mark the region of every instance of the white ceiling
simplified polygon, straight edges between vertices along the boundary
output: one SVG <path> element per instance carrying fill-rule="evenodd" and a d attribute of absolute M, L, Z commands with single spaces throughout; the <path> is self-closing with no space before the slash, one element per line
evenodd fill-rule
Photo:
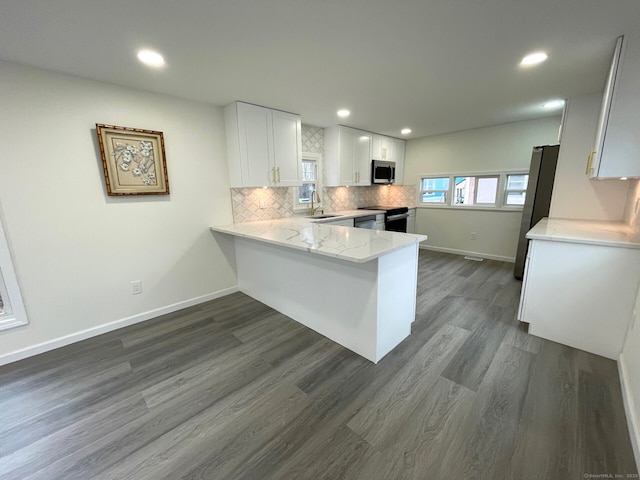
<path fill-rule="evenodd" d="M 236 99 L 302 114 L 303 122 L 322 127 L 341 123 L 396 137 L 403 126 L 411 127 L 415 137 L 559 114 L 542 111 L 541 104 L 549 98 L 566 98 L 602 90 L 617 35 L 640 28 L 640 0 L 170 0 L 1 0 L 0 5 L 0 58 L 113 83 L 224 106 Z M 168 65 L 160 70 L 150 70 L 135 59 L 137 49 L 154 48 L 163 54 Z M 517 64 L 527 52 L 545 49 L 550 59 L 536 68 L 523 69 Z M 334 112 L 341 107 L 349 108 L 353 115 L 340 123 Z"/>

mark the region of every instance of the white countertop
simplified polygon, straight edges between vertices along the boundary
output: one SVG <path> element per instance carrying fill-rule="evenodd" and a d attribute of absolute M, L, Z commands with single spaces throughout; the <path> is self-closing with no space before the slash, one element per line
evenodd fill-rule
<path fill-rule="evenodd" d="M 384 211 L 378 210 L 368 210 L 359 209 L 355 210 L 351 210 L 335 212 L 326 212 L 326 215 L 337 215 L 334 217 L 323 219 L 317 219 L 313 218 L 309 219 L 305 216 L 288 218 L 289 220 L 294 219 L 306 219 L 311 221 L 315 223 L 327 223 L 341 219 L 347 219 L 354 218 L 371 215 L 382 214 L 384 213 Z"/>
<path fill-rule="evenodd" d="M 543 218 L 525 235 L 529 239 L 598 245 L 640 249 L 640 234 L 628 225 L 622 222 L 594 221 Z"/>
<path fill-rule="evenodd" d="M 326 225 L 318 221 L 301 217 L 292 217 L 283 219 L 264 221 L 240 223 L 229 225 L 209 227 L 214 231 L 268 243 L 359 263 L 364 263 L 394 251 L 422 241 L 427 239 L 427 235 L 421 235 L 353 228 L 344 226 Z M 328 220 L 336 220 L 343 218 L 351 218 L 347 215 L 359 216 L 365 214 L 366 210 L 356 210 L 348 212 L 339 212 L 340 216 Z M 380 213 L 373 211 L 368 214 Z"/>

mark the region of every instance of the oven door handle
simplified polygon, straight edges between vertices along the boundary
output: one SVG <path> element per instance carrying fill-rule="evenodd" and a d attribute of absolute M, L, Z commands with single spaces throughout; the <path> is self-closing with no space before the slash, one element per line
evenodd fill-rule
<path fill-rule="evenodd" d="M 390 216 L 386 218 L 386 221 L 394 221 L 408 218 L 409 216 L 409 214 L 407 213 L 405 214 L 399 214 Z"/>

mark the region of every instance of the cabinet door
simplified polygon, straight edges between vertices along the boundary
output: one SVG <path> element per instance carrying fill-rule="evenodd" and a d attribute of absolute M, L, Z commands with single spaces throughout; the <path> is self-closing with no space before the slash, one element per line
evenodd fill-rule
<path fill-rule="evenodd" d="M 416 208 L 410 208 L 408 211 L 409 215 L 407 219 L 407 233 L 415 233 L 416 229 Z"/>
<path fill-rule="evenodd" d="M 589 177 L 606 178 L 635 177 L 640 176 L 640 138 L 637 133 L 637 126 L 640 121 L 640 68 L 640 34 L 633 32 L 623 37 L 619 37 L 617 43 L 605 90 L 594 150 L 588 171 Z"/>
<path fill-rule="evenodd" d="M 371 185 L 371 156 L 372 134 L 368 132 L 360 131 L 355 131 L 355 136 L 354 157 L 353 168 L 355 179 L 355 185 L 366 186 Z"/>
<path fill-rule="evenodd" d="M 301 121 L 298 115 L 288 113 L 274 110 L 272 111 L 274 166 L 275 186 L 297 186 L 301 185 L 301 177 L 300 173 L 301 165 Z"/>
<path fill-rule="evenodd" d="M 404 185 L 404 168 L 405 146 L 405 141 L 400 139 L 393 139 L 392 151 L 393 153 L 393 160 L 396 164 L 395 185 Z"/>
<path fill-rule="evenodd" d="M 339 181 L 340 185 L 355 185 L 355 180 L 354 167 L 355 149 L 357 141 L 357 131 L 347 127 L 340 127 L 339 132 Z"/>
<path fill-rule="evenodd" d="M 271 168 L 273 164 L 272 131 L 272 121 L 271 110 L 266 108 L 238 102 L 237 106 L 238 120 L 238 131 L 240 159 L 242 174 L 242 185 L 247 187 L 271 186 L 273 178 Z"/>
<path fill-rule="evenodd" d="M 613 97 L 614 88 L 616 81 L 617 75 L 623 43 L 623 37 L 619 37 L 617 41 L 612 62 L 610 68 L 605 87 L 601 109 L 597 127 L 596 138 L 587 169 L 587 174 L 592 178 L 597 177 L 600 167 L 602 157 L 602 153 L 608 121 L 610 116 Z"/>
<path fill-rule="evenodd" d="M 394 138 L 375 134 L 373 134 L 372 139 L 372 145 L 371 158 L 377 160 L 385 160 L 394 161 Z"/>

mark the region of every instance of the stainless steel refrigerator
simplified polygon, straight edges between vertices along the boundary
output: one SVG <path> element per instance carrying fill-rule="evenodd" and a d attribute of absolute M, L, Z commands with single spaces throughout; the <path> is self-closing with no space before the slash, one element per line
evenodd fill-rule
<path fill-rule="evenodd" d="M 515 277 L 519 279 L 523 277 L 529 241 L 526 238 L 526 233 L 543 218 L 549 215 L 553 187 L 560 145 L 534 147 L 532 155 L 526 194 L 514 270 Z"/>

